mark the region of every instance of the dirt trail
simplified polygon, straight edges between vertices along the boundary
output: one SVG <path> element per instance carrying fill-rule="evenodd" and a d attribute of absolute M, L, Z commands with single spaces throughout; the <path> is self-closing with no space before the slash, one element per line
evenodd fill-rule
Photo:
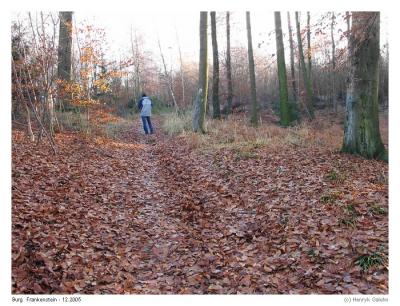
<path fill-rule="evenodd" d="M 123 158 L 131 161 L 131 170 L 125 180 L 133 183 L 135 190 L 134 201 L 137 211 L 130 220 L 131 225 L 136 231 L 131 233 L 136 242 L 131 248 L 134 259 L 129 261 L 136 267 L 131 275 L 132 287 L 129 292 L 136 293 L 248 293 L 277 292 L 273 287 L 259 277 L 265 255 L 257 251 L 264 238 L 253 241 L 252 234 L 247 232 L 251 227 L 255 211 L 246 209 L 239 195 L 229 191 L 223 185 L 223 180 L 206 165 L 204 158 L 194 165 L 191 154 L 183 151 L 188 149 L 182 143 L 159 133 L 155 135 L 145 135 L 131 129 L 121 136 L 122 142 L 139 144 L 138 148 Z M 259 283 L 251 288 L 251 278 Z M 251 265 L 245 263 L 251 257 Z"/>
<path fill-rule="evenodd" d="M 300 149 L 288 159 L 284 153 L 266 153 L 260 150 L 251 160 L 230 151 L 213 152 L 205 155 L 192 150 L 181 139 L 168 137 L 157 131 L 156 135 L 144 135 L 132 124 L 118 136 L 118 140 L 99 143 L 91 139 L 84 140 L 78 135 L 61 135 L 58 141 L 63 153 L 55 156 L 43 148 L 34 148 L 19 134 L 13 135 L 13 270 L 12 275 L 13 293 L 154 293 L 199 293 L 256 293 L 260 294 L 293 293 L 387 293 L 387 270 L 380 265 L 369 274 L 363 273 L 353 262 L 363 252 L 387 245 L 387 216 L 379 212 L 372 215 L 368 203 L 378 203 L 387 209 L 387 184 L 381 182 L 382 164 L 337 154 Z M 323 176 L 334 162 L 338 169 L 349 169 L 348 179 L 341 183 L 331 182 Z M 342 226 L 337 216 L 347 216 L 342 211 L 351 199 L 355 227 Z M 327 190 L 341 191 L 333 203 L 320 203 L 321 194 Z M 359 195 L 358 203 L 345 195 Z M 371 173 L 367 179 L 362 177 L 365 172 Z"/>

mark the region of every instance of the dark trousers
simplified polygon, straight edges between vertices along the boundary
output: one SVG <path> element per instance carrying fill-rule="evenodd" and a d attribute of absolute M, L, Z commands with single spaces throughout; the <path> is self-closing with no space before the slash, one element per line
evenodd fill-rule
<path fill-rule="evenodd" d="M 152 134 L 154 133 L 153 128 L 151 122 L 150 116 L 141 116 L 142 122 L 143 124 L 143 128 L 145 132 L 145 134 L 149 134 L 149 131 L 151 135 Z"/>

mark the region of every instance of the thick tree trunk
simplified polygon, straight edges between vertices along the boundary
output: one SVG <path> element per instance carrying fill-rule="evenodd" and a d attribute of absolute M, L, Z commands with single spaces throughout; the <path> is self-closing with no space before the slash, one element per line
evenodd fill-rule
<path fill-rule="evenodd" d="M 227 45 L 227 57 L 226 61 L 227 71 L 227 88 L 228 92 L 227 99 L 227 114 L 230 114 L 232 110 L 233 88 L 232 83 L 231 60 L 230 43 L 230 13 L 226 11 L 226 25 Z"/>
<path fill-rule="evenodd" d="M 213 60 L 213 77 L 212 90 L 213 112 L 213 118 L 220 118 L 221 116 L 220 112 L 219 91 L 219 70 L 218 47 L 217 39 L 216 24 L 216 16 L 215 12 L 210 12 L 211 20 L 211 34 L 212 38 Z"/>
<path fill-rule="evenodd" d="M 311 80 L 309 77 L 305 63 L 301 36 L 299 19 L 298 12 L 295 12 L 296 25 L 297 31 L 297 35 L 299 54 L 301 68 L 305 87 L 306 95 L 306 108 L 308 116 L 312 119 L 314 118 L 314 110 L 312 98 L 313 97 L 313 93 Z"/>
<path fill-rule="evenodd" d="M 294 59 L 294 55 L 293 36 L 292 29 L 291 25 L 290 14 L 291 13 L 287 12 L 288 25 L 289 35 L 290 55 L 291 75 L 292 87 L 293 95 L 293 99 L 296 104 L 298 100 L 298 95 L 296 83 L 295 68 Z"/>
<path fill-rule="evenodd" d="M 72 16 L 73 12 L 59 12 L 60 23 L 59 34 L 58 57 L 58 67 L 57 76 L 59 81 L 62 81 L 58 87 L 58 98 L 59 107 L 62 109 L 67 106 L 68 106 L 71 98 L 69 94 L 65 90 L 65 84 L 71 81 L 72 52 Z"/>
<path fill-rule="evenodd" d="M 250 12 L 246 12 L 247 39 L 248 41 L 248 50 L 249 72 L 250 79 L 251 101 L 251 124 L 254 126 L 258 126 L 260 121 L 259 114 L 259 108 L 256 96 L 256 88 L 255 73 L 255 69 L 253 53 L 252 38 L 251 27 Z"/>
<path fill-rule="evenodd" d="M 208 83 L 208 73 L 207 50 L 207 12 L 200 12 L 200 46 L 199 69 L 199 81 L 198 92 L 197 96 L 195 100 L 195 105 L 193 113 L 193 130 L 196 132 L 206 133 L 205 124 L 205 120 L 207 103 Z"/>
<path fill-rule="evenodd" d="M 379 47 L 380 16 L 379 12 L 352 12 L 352 24 L 350 36 L 350 44 L 349 48 L 350 54 L 350 79 L 348 85 L 348 94 L 346 98 L 346 119 L 343 145 L 342 150 L 345 152 L 358 154 L 367 158 L 380 158 L 387 159 L 385 149 L 381 139 L 379 128 L 378 95 L 379 63 L 380 45 Z"/>
<path fill-rule="evenodd" d="M 288 99 L 287 80 L 285 60 L 284 47 L 282 34 L 281 17 L 280 12 L 274 12 L 275 22 L 276 44 L 277 52 L 277 56 L 278 76 L 279 82 L 280 104 L 280 121 L 283 126 L 288 126 L 292 122 L 292 118 L 288 103 Z"/>

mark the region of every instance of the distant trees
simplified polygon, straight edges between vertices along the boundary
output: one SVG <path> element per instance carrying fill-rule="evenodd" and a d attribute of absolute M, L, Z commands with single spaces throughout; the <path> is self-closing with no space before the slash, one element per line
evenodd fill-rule
<path fill-rule="evenodd" d="M 160 61 L 155 55 L 159 52 L 147 48 L 147 37 L 138 31 L 131 31 L 130 45 L 128 39 L 124 57 L 123 52 L 118 59 L 106 59 L 107 42 L 104 31 L 90 24 L 73 22 L 73 12 L 61 12 L 57 15 L 38 12 L 32 17 L 30 13 L 16 19 L 12 28 L 12 99 L 13 121 L 27 126 L 27 134 L 31 140 L 40 140 L 43 135 L 51 140 L 58 127 L 62 128 L 65 115 L 59 112 L 74 106 L 74 111 L 86 110 L 89 116 L 89 107 L 101 103 L 117 107 L 119 115 L 131 110 L 143 90 L 151 94 L 158 105 L 187 107 L 195 100 L 193 114 L 193 130 L 204 133 L 208 88 L 208 82 L 212 82 L 213 117 L 219 119 L 222 105 L 222 112 L 230 114 L 233 108 L 238 111 L 248 111 L 251 124 L 256 127 L 260 121 L 261 104 L 265 109 L 269 105 L 279 101 L 280 121 L 283 126 L 291 125 L 296 114 L 292 107 L 300 107 L 310 119 L 314 117 L 314 109 L 331 108 L 339 117 L 347 95 L 346 124 L 343 150 L 374 157 L 382 147 L 376 130 L 375 98 L 365 98 L 375 96 L 375 82 L 379 88 L 379 102 L 387 107 L 388 74 L 388 52 L 386 43 L 380 52 L 375 36 L 360 39 L 357 28 L 364 29 L 366 34 L 376 30 L 376 25 L 364 22 L 363 15 L 355 14 L 354 26 L 350 28 L 350 14 L 329 12 L 322 14 L 311 24 L 311 16 L 309 12 L 303 18 L 308 24 L 301 29 L 299 13 L 295 13 L 296 35 L 293 31 L 289 12 L 287 16 L 287 28 L 282 29 L 280 12 L 275 12 L 275 27 L 276 53 L 271 54 L 263 48 L 272 42 L 270 35 L 257 42 L 257 46 L 253 47 L 250 13 L 246 12 L 246 24 L 247 44 L 231 44 L 231 35 L 244 26 L 244 20 L 237 22 L 233 13 L 225 11 L 226 30 L 217 33 L 217 12 L 210 12 L 213 65 L 213 78 L 208 77 L 207 48 L 207 30 L 208 12 L 200 12 L 200 52 L 199 63 L 196 59 L 184 58 L 180 48 L 178 34 L 176 32 L 176 47 L 172 46 L 170 55 L 159 46 Z M 290 72 L 287 74 L 283 37 L 285 32 L 289 34 L 287 47 L 290 58 Z M 224 48 L 218 47 L 217 34 L 227 40 Z M 381 60 L 376 69 L 373 59 L 377 52 Z M 377 70 L 380 80 L 368 79 L 367 75 L 375 76 Z M 348 23 L 347 32 L 345 23 L 337 22 L 341 18 Z M 347 50 L 345 44 L 346 36 L 349 41 Z M 58 102 L 60 109 L 54 109 Z M 378 51 L 370 51 L 377 46 Z M 292 40 L 295 34 L 297 43 Z M 311 81 L 311 69 L 314 77 Z M 366 65 L 362 70 L 360 64 Z M 223 82 L 219 82 L 222 74 Z"/>
<path fill-rule="evenodd" d="M 277 55 L 277 63 L 279 84 L 280 102 L 280 121 L 283 126 L 288 126 L 293 121 L 291 108 L 290 110 L 289 106 L 288 95 L 287 80 L 285 60 L 285 54 L 282 34 L 281 17 L 280 12 L 274 12 L 275 26 L 276 41 Z"/>
<path fill-rule="evenodd" d="M 142 57 L 143 57 L 140 46 L 144 42 L 140 38 L 137 33 L 137 29 L 133 30 L 131 26 L 130 33 L 130 38 L 132 58 L 133 74 L 132 72 L 133 90 L 133 98 L 138 99 L 141 95 L 143 91 L 143 87 L 142 72 L 143 68 Z"/>
<path fill-rule="evenodd" d="M 385 149 L 381 139 L 379 127 L 378 98 L 378 89 L 380 45 L 380 12 L 352 12 L 352 23 L 349 40 L 349 49 L 350 71 L 347 96 L 346 99 L 346 119 L 343 145 L 342 150 L 346 152 L 359 154 L 367 158 L 382 158 L 387 159 Z"/>
<path fill-rule="evenodd" d="M 260 121 L 259 114 L 259 106 L 257 101 L 256 92 L 255 68 L 254 62 L 253 49 L 252 40 L 251 25 L 250 12 L 246 12 L 246 24 L 247 32 L 248 50 L 249 72 L 250 84 L 251 106 L 251 117 L 250 121 L 253 126 L 258 126 Z"/>
<path fill-rule="evenodd" d="M 173 103 L 176 111 L 177 109 L 178 111 L 178 106 L 175 96 L 173 88 L 173 81 L 172 77 L 168 71 L 167 68 L 166 63 L 162 49 L 160 39 L 158 36 L 158 43 L 160 54 L 162 60 L 164 71 L 164 77 L 166 81 L 170 94 L 172 98 Z"/>
<path fill-rule="evenodd" d="M 181 97 L 182 95 L 181 101 L 181 105 L 184 106 L 185 106 L 185 80 L 183 63 L 182 54 L 180 45 L 178 32 L 176 27 L 175 26 L 176 37 L 179 55 L 180 66 L 180 70 L 181 88 Z"/>
<path fill-rule="evenodd" d="M 200 14 L 200 29 L 199 33 L 200 41 L 199 66 L 198 89 L 193 112 L 193 121 L 192 123 L 193 131 L 197 132 L 206 133 L 205 124 L 205 119 L 207 102 L 208 84 L 208 72 L 207 49 L 207 12 L 202 11 Z"/>
<path fill-rule="evenodd" d="M 213 75 L 212 92 L 213 114 L 213 118 L 220 118 L 221 116 L 220 112 L 219 93 L 219 59 L 217 38 L 216 19 L 216 15 L 215 11 L 210 12 L 211 20 L 211 35 L 212 39 L 213 59 Z"/>

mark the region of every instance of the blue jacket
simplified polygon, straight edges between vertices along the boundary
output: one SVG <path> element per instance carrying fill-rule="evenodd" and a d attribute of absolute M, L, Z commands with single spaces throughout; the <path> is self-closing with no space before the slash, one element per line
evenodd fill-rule
<path fill-rule="evenodd" d="M 141 110 L 140 116 L 144 117 L 151 116 L 152 102 L 146 95 L 145 97 L 143 97 L 139 100 L 138 105 L 139 110 Z"/>

